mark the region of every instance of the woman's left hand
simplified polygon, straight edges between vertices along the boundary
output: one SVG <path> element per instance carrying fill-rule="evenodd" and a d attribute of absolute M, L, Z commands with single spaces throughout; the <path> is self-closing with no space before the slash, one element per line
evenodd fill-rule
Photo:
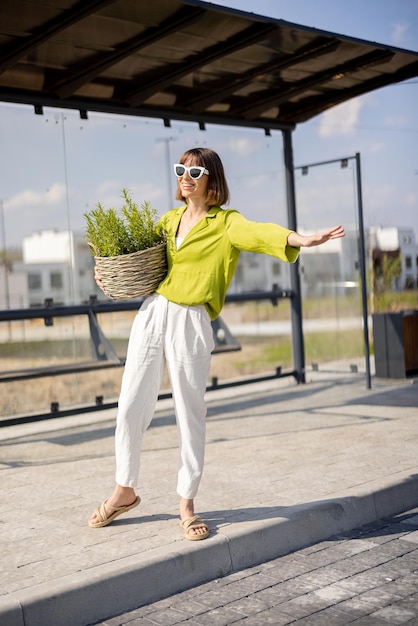
<path fill-rule="evenodd" d="M 320 245 L 330 240 L 340 238 L 346 235 L 343 227 L 339 225 L 328 230 L 310 235 L 301 235 L 296 232 L 291 232 L 288 237 L 287 244 L 293 247 L 311 247 Z"/>
<path fill-rule="evenodd" d="M 94 267 L 94 278 L 96 283 L 101 290 L 107 295 L 105 289 L 102 282 L 100 273 L 96 265 Z"/>

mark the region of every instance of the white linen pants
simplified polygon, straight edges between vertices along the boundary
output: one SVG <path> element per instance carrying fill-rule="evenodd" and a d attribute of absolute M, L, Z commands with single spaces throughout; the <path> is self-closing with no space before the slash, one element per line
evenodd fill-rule
<path fill-rule="evenodd" d="M 170 377 L 176 415 L 180 452 L 177 491 L 182 498 L 192 499 L 196 496 L 203 470 L 205 448 L 206 408 L 204 397 L 210 365 L 211 353 L 214 347 L 213 333 L 209 316 L 205 306 L 182 306 L 170 302 L 161 295 L 153 294 L 144 301 L 136 316 L 131 331 L 118 406 L 117 422 L 115 438 L 116 468 L 116 481 L 120 486 L 137 487 L 143 436 L 152 419 L 166 363 Z"/>

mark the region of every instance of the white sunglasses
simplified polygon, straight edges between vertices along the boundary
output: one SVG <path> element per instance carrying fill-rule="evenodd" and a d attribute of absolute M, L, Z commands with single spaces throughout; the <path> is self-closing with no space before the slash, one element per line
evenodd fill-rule
<path fill-rule="evenodd" d="M 209 171 L 205 168 L 201 166 L 192 166 L 188 167 L 182 164 L 174 164 L 174 171 L 175 175 L 179 178 L 183 176 L 187 171 L 190 177 L 195 180 L 200 179 L 204 174 L 209 175 Z"/>

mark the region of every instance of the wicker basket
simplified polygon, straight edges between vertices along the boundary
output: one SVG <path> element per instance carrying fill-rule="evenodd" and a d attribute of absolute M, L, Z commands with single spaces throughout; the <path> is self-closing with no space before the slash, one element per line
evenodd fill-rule
<path fill-rule="evenodd" d="M 94 257 L 97 268 L 100 275 L 105 294 L 113 299 L 133 299 L 153 293 L 159 284 L 167 274 L 166 241 L 150 248 L 129 254 L 110 257 Z"/>

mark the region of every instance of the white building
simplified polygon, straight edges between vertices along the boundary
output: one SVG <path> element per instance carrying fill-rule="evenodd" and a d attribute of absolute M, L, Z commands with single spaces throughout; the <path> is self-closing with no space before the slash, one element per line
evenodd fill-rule
<path fill-rule="evenodd" d="M 94 261 L 87 243 L 82 235 L 64 231 L 45 230 L 34 234 L 23 240 L 23 262 L 15 264 L 16 269 L 26 272 L 29 306 L 43 306 L 46 299 L 52 298 L 55 304 L 70 304 L 84 302 L 89 300 L 90 295 L 101 293 L 95 283 L 93 273 Z"/>
<path fill-rule="evenodd" d="M 0 309 L 9 309 L 24 308 L 28 306 L 29 300 L 26 272 L 22 270 L 16 270 L 14 267 L 12 270 L 4 265 L 0 265 Z"/>
<path fill-rule="evenodd" d="M 393 288 L 397 290 L 409 289 L 418 287 L 418 245 L 416 244 L 414 230 L 409 228 L 383 227 L 378 226 L 370 228 L 369 233 L 369 245 L 374 264 L 375 271 L 379 272 L 382 255 L 387 255 L 393 258 L 400 258 L 401 264 L 401 271 L 399 277 L 395 278 Z"/>

